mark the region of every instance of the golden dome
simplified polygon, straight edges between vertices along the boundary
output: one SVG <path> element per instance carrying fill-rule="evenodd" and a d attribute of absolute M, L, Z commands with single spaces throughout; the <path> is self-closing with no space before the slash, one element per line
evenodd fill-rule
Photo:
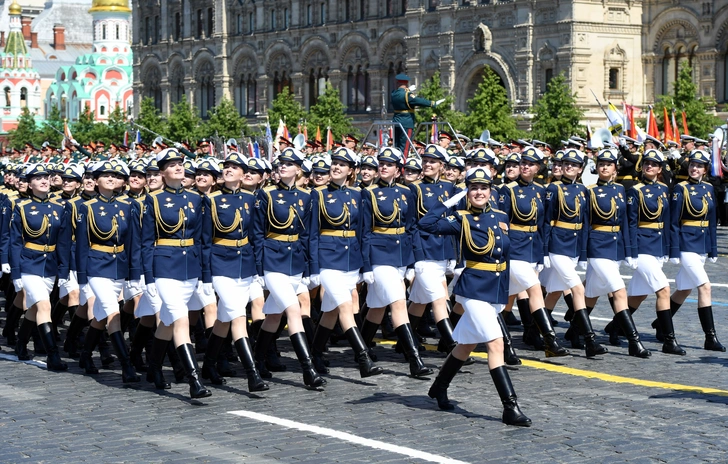
<path fill-rule="evenodd" d="M 22 9 L 20 5 L 18 4 L 16 0 L 13 0 L 13 2 L 9 7 L 9 15 L 21 15 L 22 13 Z"/>
<path fill-rule="evenodd" d="M 93 0 L 91 10 L 90 8 L 89 13 L 100 12 L 110 12 L 131 13 L 131 10 L 128 5 L 128 0 Z"/>

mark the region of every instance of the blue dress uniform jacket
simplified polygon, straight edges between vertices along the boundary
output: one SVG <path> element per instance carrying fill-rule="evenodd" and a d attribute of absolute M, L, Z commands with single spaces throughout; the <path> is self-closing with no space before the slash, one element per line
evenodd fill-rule
<path fill-rule="evenodd" d="M 142 242 L 141 247 L 143 271 L 146 283 L 153 283 L 157 277 L 180 280 L 198 279 L 202 277 L 201 234 L 203 211 L 202 197 L 197 193 L 182 188 L 178 190 L 168 187 L 146 195 L 142 217 Z"/>
<path fill-rule="evenodd" d="M 87 195 L 84 191 L 80 194 L 65 202 L 66 215 L 68 213 L 71 226 L 70 262 L 70 270 L 77 271 L 77 260 L 76 255 L 77 251 L 76 230 L 78 223 L 78 209 L 81 204 L 94 198 L 95 196 Z"/>
<path fill-rule="evenodd" d="M 15 207 L 11 221 L 10 238 L 10 255 L 11 275 L 12 280 L 20 279 L 23 273 L 30 274 L 46 278 L 53 278 L 57 277 L 67 279 L 69 274 L 70 242 L 70 219 L 66 213 L 63 206 L 50 199 L 42 199 L 33 196 L 18 202 Z"/>
<path fill-rule="evenodd" d="M 138 209 L 133 207 L 130 201 L 116 198 L 106 198 L 100 195 L 95 198 L 85 202 L 78 206 L 76 233 L 76 253 L 78 280 L 79 285 L 87 284 L 89 277 L 101 277 L 116 280 L 122 279 L 141 280 L 141 226 Z"/>
<path fill-rule="evenodd" d="M 508 303 L 509 283 L 509 271 L 508 267 L 510 244 L 508 229 L 508 217 L 503 211 L 492 208 L 489 203 L 483 211 L 472 208 L 468 211 L 460 210 L 449 216 L 443 217 L 448 209 L 442 204 L 434 207 L 420 220 L 420 227 L 432 233 L 454 235 L 460 239 L 460 249 L 465 267 L 454 289 L 454 293 L 463 297 L 485 301 L 492 304 L 504 304 Z"/>
<path fill-rule="evenodd" d="M 329 185 L 316 188 L 312 193 L 312 212 L 310 216 L 310 274 L 319 274 L 321 268 L 336 270 L 347 272 L 360 269 L 363 265 L 361 246 L 362 230 L 362 192 L 357 188 L 352 188 L 331 183 Z"/>
<path fill-rule="evenodd" d="M 374 265 L 384 265 L 396 267 L 404 267 L 411 266 L 415 262 L 413 250 L 413 237 L 415 229 L 415 203 L 411 192 L 407 186 L 396 183 L 389 185 L 379 180 L 377 184 L 362 192 L 362 249 L 363 265 L 362 272 L 371 272 Z"/>
<path fill-rule="evenodd" d="M 629 222 L 630 243 L 632 249 L 630 255 L 646 254 L 661 258 L 669 255 L 669 243 L 670 209 L 668 191 L 668 186 L 660 182 L 653 182 L 646 179 L 630 188 L 627 194 L 627 206 Z"/>
<path fill-rule="evenodd" d="M 623 185 L 612 182 L 604 182 L 600 180 L 597 184 L 587 187 L 587 204 L 589 223 L 589 231 L 587 249 L 587 258 L 602 258 L 620 261 L 629 256 L 636 258 L 638 255 L 632 255 L 632 250 L 628 228 L 628 217 L 625 198 L 625 191 Z"/>
<path fill-rule="evenodd" d="M 670 217 L 670 258 L 679 258 L 681 252 L 692 252 L 700 254 L 706 254 L 710 257 L 717 257 L 716 214 L 716 201 L 712 185 L 704 182 L 698 182 L 690 179 L 676 185 L 672 197 Z"/>
<path fill-rule="evenodd" d="M 258 191 L 253 218 L 254 227 L 253 240 L 257 273 L 261 276 L 266 272 L 275 272 L 291 276 L 299 274 L 309 276 L 309 254 L 308 250 L 311 207 L 310 191 L 280 184 L 265 188 Z"/>
<path fill-rule="evenodd" d="M 562 180 L 552 182 L 546 187 L 544 233 L 545 247 L 548 252 L 573 258 L 579 258 L 579 261 L 586 261 L 587 257 L 588 222 L 586 214 L 586 187 L 562 176 Z"/>
<path fill-rule="evenodd" d="M 10 229 L 11 219 L 16 203 L 19 199 L 17 193 L 11 194 L 8 192 L 2 200 L 0 214 L 0 264 L 9 264 L 10 244 Z"/>
<path fill-rule="evenodd" d="M 511 244 L 510 259 L 539 264 L 543 263 L 543 258 L 546 251 L 543 238 L 545 218 L 543 200 L 545 196 L 544 187 L 533 182 L 528 183 L 520 178 L 516 181 L 510 182 L 500 189 L 500 209 L 510 218 L 509 231 Z"/>
<path fill-rule="evenodd" d="M 202 230 L 203 282 L 212 282 L 212 276 L 221 276 L 236 279 L 243 279 L 253 276 L 256 272 L 254 251 L 250 238 L 253 232 L 253 214 L 255 207 L 255 197 L 251 192 L 244 190 L 233 191 L 223 187 L 220 191 L 214 192 L 204 198 L 204 214 Z"/>
<path fill-rule="evenodd" d="M 453 183 L 446 180 L 434 180 L 427 177 L 408 185 L 413 194 L 416 206 L 417 220 L 421 220 L 430 209 L 447 200 L 452 196 L 460 191 Z M 455 250 L 452 238 L 430 233 L 417 226 L 413 239 L 413 248 L 416 262 L 425 260 L 440 261 L 455 259 Z"/>

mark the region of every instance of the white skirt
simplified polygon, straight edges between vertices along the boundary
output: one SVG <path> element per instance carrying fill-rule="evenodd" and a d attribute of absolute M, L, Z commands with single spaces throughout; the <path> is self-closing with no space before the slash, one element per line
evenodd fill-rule
<path fill-rule="evenodd" d="M 235 319 L 246 315 L 246 307 L 249 300 L 250 287 L 253 279 L 250 277 L 244 279 L 219 276 L 213 276 L 213 286 L 216 292 L 219 296 L 217 311 L 217 319 L 222 322 L 229 322 Z"/>
<path fill-rule="evenodd" d="M 136 318 L 140 318 L 146 316 L 153 316 L 157 314 L 161 311 L 162 305 L 162 301 L 158 293 L 154 297 L 150 297 L 147 292 L 143 292 L 142 296 L 136 308 L 134 313 Z"/>
<path fill-rule="evenodd" d="M 387 306 L 392 303 L 406 298 L 405 288 L 403 280 L 406 271 L 406 267 L 397 267 L 382 265 L 373 265 L 374 283 L 368 286 L 366 302 L 369 308 L 382 308 Z"/>
<path fill-rule="evenodd" d="M 442 298 L 446 298 L 447 296 L 443 282 L 446 281 L 447 261 L 419 261 L 415 268 L 420 267 L 424 271 L 416 273 L 415 279 L 410 288 L 409 300 L 414 303 L 427 304 Z"/>
<path fill-rule="evenodd" d="M 59 286 L 59 298 L 63 298 L 69 295 L 73 291 L 79 290 L 79 285 L 77 279 L 77 271 L 70 270 L 69 274 L 69 278 L 67 282 L 63 285 Z"/>
<path fill-rule="evenodd" d="M 648 295 L 656 292 L 670 285 L 668 279 L 662 269 L 664 260 L 648 254 L 639 254 L 637 259 L 638 267 L 634 272 L 627 289 L 628 296 L 639 296 Z"/>
<path fill-rule="evenodd" d="M 286 308 L 298 303 L 297 291 L 301 284 L 302 274 L 290 276 L 282 273 L 269 272 L 265 272 L 264 278 L 266 287 L 269 291 L 269 296 L 266 300 L 263 309 L 263 314 L 280 314 L 284 312 Z"/>
<path fill-rule="evenodd" d="M 139 287 L 129 287 L 126 285 L 124 285 L 122 296 L 125 301 L 129 301 L 131 300 L 143 292 L 144 281 L 144 277 L 142 274 Z"/>
<path fill-rule="evenodd" d="M 564 291 L 575 287 L 582 283 L 581 279 L 576 270 L 578 258 L 573 258 L 563 255 L 558 255 L 549 253 L 549 257 L 551 265 L 550 269 L 544 269 L 540 275 L 541 281 L 544 285 L 548 293 Z M 544 273 L 546 276 L 544 279 Z"/>
<path fill-rule="evenodd" d="M 199 280 L 195 291 L 188 305 L 190 311 L 196 311 L 201 310 L 205 307 L 209 305 L 215 304 L 217 300 L 215 293 L 209 295 L 205 295 L 202 290 L 202 282 L 203 281 Z"/>
<path fill-rule="evenodd" d="M 51 293 L 55 284 L 55 277 L 46 278 L 30 274 L 21 274 L 21 278 L 25 295 L 25 303 L 27 308 L 30 308 L 37 303 L 43 301 L 50 301 L 50 293 Z"/>
<path fill-rule="evenodd" d="M 163 324 L 170 327 L 175 321 L 184 317 L 188 317 L 189 305 L 193 295 L 197 288 L 198 279 L 179 280 L 166 278 L 159 278 L 155 280 L 158 294 L 162 302 L 162 307 L 160 313 L 160 319 Z"/>
<path fill-rule="evenodd" d="M 119 312 L 119 307 L 118 300 L 125 282 L 124 279 L 115 280 L 102 277 L 89 277 L 89 284 L 96 298 L 93 307 L 93 312 L 94 318 L 98 321 L 102 321 L 112 314 Z"/>
<path fill-rule="evenodd" d="M 503 337 L 501 329 L 497 319 L 498 313 L 503 310 L 504 305 L 492 305 L 489 303 L 481 300 L 471 299 L 456 295 L 456 301 L 462 305 L 464 309 L 464 314 L 458 322 L 453 332 L 453 339 L 461 344 L 470 344 L 485 343 Z"/>
<path fill-rule="evenodd" d="M 91 288 L 88 283 L 80 287 L 79 304 L 82 305 L 86 305 L 91 299 L 95 297 Z"/>
<path fill-rule="evenodd" d="M 680 252 L 680 268 L 676 277 L 676 284 L 677 290 L 691 290 L 710 281 L 704 267 L 706 255 L 700 255 L 696 253 L 688 252 Z"/>
<path fill-rule="evenodd" d="M 524 291 L 534 286 L 540 284 L 538 277 L 538 275 L 535 270 L 536 264 L 526 262 L 519 260 L 511 260 L 509 263 L 510 270 L 509 291 L 509 295 L 515 295 Z"/>
<path fill-rule="evenodd" d="M 333 310 L 343 303 L 352 301 L 352 292 L 356 287 L 359 276 L 359 271 L 357 270 L 347 272 L 329 269 L 322 269 L 320 273 L 321 285 L 324 291 L 321 306 L 321 311 L 325 312 L 329 312 Z"/>
<path fill-rule="evenodd" d="M 586 276 L 585 295 L 588 299 L 607 295 L 608 293 L 616 291 L 625 287 L 624 282 L 620 274 L 618 261 L 601 258 L 589 258 Z"/>
<path fill-rule="evenodd" d="M 249 299 L 251 302 L 259 298 L 263 298 L 264 296 L 264 291 L 262 286 L 258 283 L 252 280 L 249 289 Z"/>

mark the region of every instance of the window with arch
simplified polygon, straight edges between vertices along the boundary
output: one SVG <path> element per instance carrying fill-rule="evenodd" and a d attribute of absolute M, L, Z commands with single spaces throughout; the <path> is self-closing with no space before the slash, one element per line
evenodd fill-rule
<path fill-rule="evenodd" d="M 160 18 L 159 16 L 155 16 L 154 21 L 154 29 L 153 42 L 154 44 L 158 43 L 161 39 L 161 31 Z"/>
<path fill-rule="evenodd" d="M 214 19 L 213 8 L 208 8 L 207 11 L 207 18 L 206 37 L 210 38 L 213 34 L 214 30 Z"/>
<path fill-rule="evenodd" d="M 325 24 L 327 19 L 326 8 L 326 3 L 321 3 L 320 6 L 320 23 L 321 25 Z"/>
<path fill-rule="evenodd" d="M 252 73 L 244 73 L 237 77 L 235 92 L 235 101 L 238 112 L 242 115 L 253 116 L 257 111 L 257 87 L 256 76 Z"/>
<path fill-rule="evenodd" d="M 180 40 L 182 27 L 181 16 L 179 12 L 176 12 L 174 16 L 174 37 L 175 41 L 176 41 Z"/>
<path fill-rule="evenodd" d="M 277 71 L 274 73 L 273 86 L 273 99 L 275 99 L 279 93 L 281 93 L 284 88 L 288 88 L 291 93 L 293 93 L 293 86 L 288 71 L 282 70 L 284 71 Z"/>
<path fill-rule="evenodd" d="M 200 111 L 200 116 L 204 119 L 209 119 L 209 112 L 215 105 L 214 67 L 210 62 L 206 62 L 199 70 L 197 79 L 198 85 L 198 107 Z"/>
<path fill-rule="evenodd" d="M 289 12 L 288 8 L 285 8 L 284 10 L 283 21 L 283 29 L 286 30 L 289 28 L 290 23 Z"/>
<path fill-rule="evenodd" d="M 107 28 L 106 24 L 103 24 L 101 27 L 101 35 L 102 40 L 106 40 L 107 38 Z"/>
<path fill-rule="evenodd" d="M 370 109 L 370 78 L 366 66 L 362 65 L 349 65 L 347 72 L 346 88 L 347 102 L 347 107 L 349 112 L 363 112 Z"/>
<path fill-rule="evenodd" d="M 172 104 L 176 104 L 183 100 L 185 95 L 184 78 L 184 73 L 181 67 L 177 66 L 171 74 L 170 81 L 170 99 Z"/>
<path fill-rule="evenodd" d="M 253 34 L 255 31 L 255 19 L 254 15 L 251 11 L 248 16 L 248 33 Z"/>
<path fill-rule="evenodd" d="M 153 99 L 155 107 L 160 111 L 162 110 L 162 92 L 160 83 L 161 81 L 161 76 L 159 71 L 157 68 L 153 68 L 146 73 L 143 83 L 143 96 L 148 97 Z"/>
<path fill-rule="evenodd" d="M 20 91 L 20 106 L 24 108 L 28 106 L 28 92 L 27 88 L 23 87 Z"/>
<path fill-rule="evenodd" d="M 276 29 L 276 20 L 275 11 L 276 10 L 272 9 L 270 11 L 270 27 L 271 31 L 275 31 Z"/>
<path fill-rule="evenodd" d="M 311 26 L 312 24 L 312 4 L 311 6 L 310 4 L 306 6 L 306 24 L 307 26 Z"/>
<path fill-rule="evenodd" d="M 237 14 L 236 19 L 236 31 L 237 35 L 242 35 L 243 31 L 243 19 L 242 14 Z"/>
<path fill-rule="evenodd" d="M 326 83 L 328 80 L 328 70 L 323 67 L 310 68 L 308 79 L 308 95 L 307 108 L 309 108 L 317 103 L 318 99 L 324 92 L 326 88 Z"/>
<path fill-rule="evenodd" d="M 120 40 L 120 25 L 116 24 L 118 25 L 115 25 L 115 38 L 116 40 Z"/>
<path fill-rule="evenodd" d="M 101 116 L 105 116 L 106 112 L 106 107 L 104 105 L 100 105 L 99 110 L 99 115 Z"/>
<path fill-rule="evenodd" d="M 11 105 L 11 91 L 10 87 L 5 87 L 3 90 L 4 95 L 5 99 L 5 105 L 6 107 L 10 107 Z"/>

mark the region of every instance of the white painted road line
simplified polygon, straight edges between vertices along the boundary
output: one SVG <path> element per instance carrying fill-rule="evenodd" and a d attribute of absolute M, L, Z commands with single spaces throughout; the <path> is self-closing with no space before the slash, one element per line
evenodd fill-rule
<path fill-rule="evenodd" d="M 436 455 L 405 447 L 394 445 L 380 441 L 363 438 L 344 432 L 327 428 L 306 424 L 259 413 L 242 410 L 230 411 L 228 413 L 262 422 L 265 422 L 285 427 L 318 434 L 376 449 L 388 451 L 414 458 L 425 460 L 431 462 L 447 464 L 468 464 L 463 461 Z"/>
<path fill-rule="evenodd" d="M 21 362 L 30 365 L 43 368 L 47 368 L 46 363 L 41 361 L 33 360 L 23 361 L 19 361 L 16 355 L 12 355 L 3 353 L 0 353 L 0 359 L 2 359 L 17 362 Z"/>

